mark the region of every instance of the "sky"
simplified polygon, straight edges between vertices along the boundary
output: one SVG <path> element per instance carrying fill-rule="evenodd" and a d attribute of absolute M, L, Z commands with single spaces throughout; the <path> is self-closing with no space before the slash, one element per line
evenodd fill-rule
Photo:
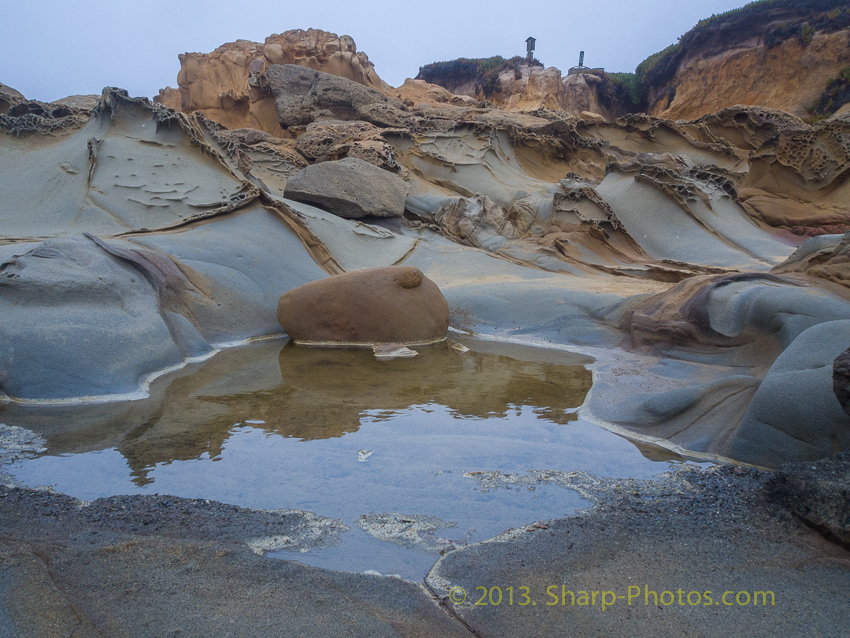
<path fill-rule="evenodd" d="M 747 4 L 746 0 L 563 0 L 506 1 L 422 0 L 415 2 L 375 0 L 228 1 L 216 0 L 84 0 L 44 0 L 37 2 L 4 2 L 0 27 L 0 82 L 16 89 L 32 100 L 51 101 L 74 94 L 99 94 L 105 85 L 126 88 L 132 96 L 154 97 L 166 85 L 176 86 L 180 52 L 209 52 L 224 43 L 240 39 L 262 42 L 268 35 L 298 28 L 315 28 L 353 37 L 359 50 L 367 54 L 384 81 L 396 87 L 425 64 L 459 58 L 524 55 L 526 38 L 533 35 L 537 42 L 536 57 L 545 64 L 565 71 L 578 63 L 579 51 L 585 50 L 585 65 L 612 71 L 632 71 L 644 58 L 671 45 L 701 19 Z"/>

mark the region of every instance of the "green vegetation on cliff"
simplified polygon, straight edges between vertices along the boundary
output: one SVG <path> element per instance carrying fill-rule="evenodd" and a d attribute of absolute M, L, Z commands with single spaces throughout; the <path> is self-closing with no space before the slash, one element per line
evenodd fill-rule
<path fill-rule="evenodd" d="M 500 89 L 498 77 L 504 70 L 513 69 L 516 75 L 520 73 L 519 66 L 527 60 L 519 55 L 507 60 L 499 55 L 488 58 L 471 59 L 463 58 L 442 62 L 437 62 L 420 67 L 419 72 L 416 78 L 431 83 L 440 85 L 452 91 L 458 87 L 471 81 L 474 82 L 474 93 L 482 92 L 487 99 Z M 538 60 L 532 59 L 532 66 L 544 66 Z"/>
<path fill-rule="evenodd" d="M 740 8 L 731 10 L 700 21 L 695 27 L 679 38 L 677 43 L 649 57 L 637 66 L 636 73 L 641 86 L 642 102 L 647 102 L 651 87 L 661 87 L 673 78 L 682 59 L 688 51 L 696 48 L 707 49 L 714 53 L 721 52 L 742 35 L 760 34 L 768 46 L 775 46 L 792 37 L 798 37 L 803 45 L 807 45 L 818 31 L 831 32 L 850 27 L 850 9 L 846 0 L 757 0 Z"/>
<path fill-rule="evenodd" d="M 839 76 L 829 81 L 818 103 L 809 110 L 812 116 L 808 121 L 813 122 L 830 116 L 842 106 L 850 101 L 850 67 L 846 67 L 840 72 Z"/>
<path fill-rule="evenodd" d="M 706 58 L 723 53 L 745 41 L 756 37 L 768 47 L 775 47 L 792 38 L 797 38 L 804 47 L 812 42 L 816 33 L 830 33 L 850 28 L 850 7 L 847 0 L 757 0 L 742 7 L 714 15 L 701 21 L 669 47 L 650 56 L 639 64 L 634 73 L 596 73 L 603 81 L 598 85 L 600 103 L 612 112 L 648 112 L 655 102 L 665 97 L 672 99 L 675 94 L 675 86 L 671 83 L 684 59 L 695 54 Z M 437 62 L 420 67 L 417 79 L 440 85 L 455 93 L 459 87 L 472 83 L 474 94 L 482 93 L 486 99 L 500 90 L 499 75 L 507 69 L 513 69 L 519 78 L 519 66 L 526 60 L 519 56 L 508 59 L 495 56 L 488 58 L 470 59 L 464 58 L 443 62 Z M 814 117 L 829 115 L 849 100 L 847 80 L 843 71 L 841 76 L 830 82 L 817 106 L 811 110 Z M 542 66 L 538 60 L 533 64 Z"/>
<path fill-rule="evenodd" d="M 641 87 L 637 73 L 603 73 L 598 74 L 603 80 L 599 93 L 600 104 L 613 112 L 639 112 L 642 102 Z"/>

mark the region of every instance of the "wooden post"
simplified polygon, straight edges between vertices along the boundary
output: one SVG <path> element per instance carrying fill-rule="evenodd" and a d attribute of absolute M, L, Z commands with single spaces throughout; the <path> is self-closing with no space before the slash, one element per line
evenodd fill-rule
<path fill-rule="evenodd" d="M 536 40 L 532 37 L 528 37 L 526 41 L 527 47 L 527 59 L 530 63 L 533 59 L 533 55 L 535 48 Z"/>

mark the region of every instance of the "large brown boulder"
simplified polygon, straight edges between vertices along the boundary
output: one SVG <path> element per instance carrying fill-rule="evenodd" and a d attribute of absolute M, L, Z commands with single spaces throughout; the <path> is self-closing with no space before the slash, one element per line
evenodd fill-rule
<path fill-rule="evenodd" d="M 418 268 L 407 266 L 392 266 L 350 272 L 307 283 L 285 293 L 279 300 L 277 314 L 281 326 L 296 343 L 338 345 L 370 345 L 388 343 L 419 345 L 445 340 L 449 321 L 448 304 L 436 284 L 424 276 Z"/>

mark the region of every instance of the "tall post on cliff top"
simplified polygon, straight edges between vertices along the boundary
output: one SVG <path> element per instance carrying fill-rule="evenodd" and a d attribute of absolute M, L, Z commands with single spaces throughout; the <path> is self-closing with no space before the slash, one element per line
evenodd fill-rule
<path fill-rule="evenodd" d="M 583 51 L 581 51 L 578 65 L 579 67 L 583 67 L 584 65 L 584 56 L 585 52 Z"/>
<path fill-rule="evenodd" d="M 527 49 L 527 60 L 529 63 L 533 60 L 533 56 L 535 48 L 536 41 L 534 37 L 529 37 L 526 39 Z"/>

